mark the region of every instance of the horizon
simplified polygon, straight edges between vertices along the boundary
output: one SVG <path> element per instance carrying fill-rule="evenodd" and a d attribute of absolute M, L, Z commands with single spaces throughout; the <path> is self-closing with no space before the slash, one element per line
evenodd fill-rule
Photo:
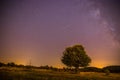
<path fill-rule="evenodd" d="M 58 68 L 62 69 L 60 68 L 68 68 L 70 67 L 63 65 L 65 66 L 59 66 L 49 65 L 45 64 L 47 65 L 32 65 L 32 63 L 30 64 L 18 64 L 14 62 L 10 62 L 4 63 L 5 62 L 0 62 L 1 63 L 5 64 L 6 65 L 9 63 L 15 63 L 13 64 L 17 65 L 30 66 L 37 67 L 48 66 L 49 67 Z M 120 66 L 120 65 L 116 64 L 118 65 L 111 64 L 113 65 L 100 66 L 96 65 L 98 66 L 92 66 L 88 65 L 87 67 L 91 67 L 102 68 L 100 69 L 110 66 Z M 85 68 L 83 67 L 78 67 L 81 68 Z M 72 66 L 71 68 L 73 68 Z"/>

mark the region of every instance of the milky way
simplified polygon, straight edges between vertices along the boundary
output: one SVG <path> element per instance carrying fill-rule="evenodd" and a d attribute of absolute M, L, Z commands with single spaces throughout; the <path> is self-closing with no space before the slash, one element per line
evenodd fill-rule
<path fill-rule="evenodd" d="M 108 27 L 112 34 L 114 38 L 118 44 L 118 51 L 117 49 L 118 57 L 118 61 L 119 61 L 120 47 L 119 48 L 120 42 L 120 23 L 119 25 L 120 21 L 120 0 L 93 0 L 94 3 L 95 1 L 94 6 L 95 7 L 96 7 L 100 9 L 101 13 L 101 17 L 104 18 L 105 21 L 109 24 Z"/>

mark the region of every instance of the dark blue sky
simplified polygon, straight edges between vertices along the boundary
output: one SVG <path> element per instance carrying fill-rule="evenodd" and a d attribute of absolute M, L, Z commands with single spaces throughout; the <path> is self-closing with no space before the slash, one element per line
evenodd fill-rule
<path fill-rule="evenodd" d="M 8 0 L 4 1 L 3 9 L 1 10 L 3 13 L 2 18 L 3 24 L 2 26 L 4 31 L 3 32 L 4 37 L 3 40 L 3 44 L 4 44 L 3 48 L 3 52 L 0 57 L 0 60 L 4 62 L 12 61 L 17 63 L 20 64 L 29 64 L 30 59 L 32 63 L 32 64 L 37 66 L 42 65 L 46 65 L 46 64 L 55 66 L 60 67 L 62 66 L 60 59 L 65 48 L 65 47 L 74 45 L 75 44 L 81 44 L 84 46 L 87 53 L 92 59 L 93 60 L 91 64 L 91 66 L 96 66 L 101 67 L 106 65 L 117 64 L 119 63 L 116 59 L 117 52 L 116 54 L 115 51 L 118 47 L 118 43 L 114 39 L 114 34 L 110 33 L 116 29 L 112 27 L 109 27 L 113 24 L 106 19 L 102 17 L 103 13 L 100 7 L 96 8 L 98 7 L 93 6 L 95 3 L 89 0 L 12 0 L 7 2 L 7 1 Z"/>

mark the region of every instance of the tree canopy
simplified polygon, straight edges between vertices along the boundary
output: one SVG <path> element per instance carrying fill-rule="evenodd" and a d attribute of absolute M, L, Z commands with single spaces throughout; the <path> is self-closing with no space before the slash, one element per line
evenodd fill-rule
<path fill-rule="evenodd" d="M 64 64 L 69 67 L 76 67 L 74 68 L 84 67 L 88 66 L 91 61 L 91 58 L 87 55 L 83 46 L 81 45 L 75 45 L 71 47 L 68 47 L 64 50 L 63 55 L 61 60 L 63 64 Z"/>

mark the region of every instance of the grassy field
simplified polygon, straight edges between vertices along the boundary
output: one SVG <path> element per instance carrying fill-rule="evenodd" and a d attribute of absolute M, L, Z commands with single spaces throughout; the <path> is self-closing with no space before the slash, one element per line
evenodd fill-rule
<path fill-rule="evenodd" d="M 110 75 L 106 76 L 105 73 L 89 72 L 81 72 L 77 74 L 73 74 L 68 72 L 62 72 L 49 70 L 41 69 L 28 69 L 24 68 L 8 67 L 1 67 L 0 70 L 0 80 L 120 80 L 120 74 L 110 73 Z"/>

